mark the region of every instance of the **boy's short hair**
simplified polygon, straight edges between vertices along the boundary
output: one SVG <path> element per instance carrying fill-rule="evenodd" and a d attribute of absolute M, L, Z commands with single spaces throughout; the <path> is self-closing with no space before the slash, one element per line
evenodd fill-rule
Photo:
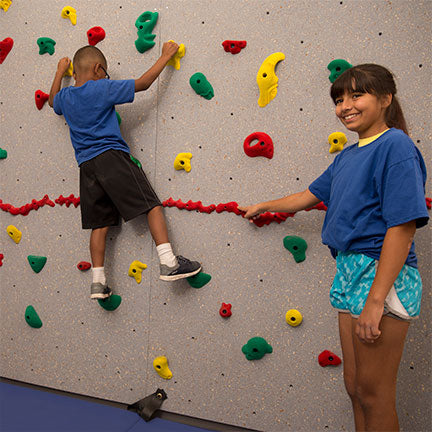
<path fill-rule="evenodd" d="M 107 63 L 106 59 L 102 52 L 94 46 L 88 45 L 77 50 L 73 58 L 74 69 L 78 70 L 82 70 L 89 66 L 92 66 L 93 62 L 98 62 L 102 64 L 106 67 Z"/>

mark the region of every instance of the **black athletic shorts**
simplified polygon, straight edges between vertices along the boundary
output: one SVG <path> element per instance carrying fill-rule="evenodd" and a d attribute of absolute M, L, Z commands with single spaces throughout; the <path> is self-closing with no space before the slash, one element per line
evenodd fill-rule
<path fill-rule="evenodd" d="M 80 204 L 83 229 L 95 229 L 119 224 L 119 215 L 126 221 L 130 220 L 139 215 L 146 213 L 156 206 L 162 205 L 160 201 L 146 177 L 144 171 L 133 162 L 128 153 L 118 150 L 111 149 L 80 165 Z"/>

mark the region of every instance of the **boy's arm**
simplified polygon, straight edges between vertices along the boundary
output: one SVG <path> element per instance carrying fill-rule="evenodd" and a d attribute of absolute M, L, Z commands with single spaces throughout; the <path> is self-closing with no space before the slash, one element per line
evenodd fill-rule
<path fill-rule="evenodd" d="M 50 107 L 53 107 L 53 103 L 55 95 L 60 91 L 62 78 L 69 67 L 70 61 L 71 60 L 67 57 L 63 57 L 65 58 L 60 59 L 54 79 L 51 87 L 48 102 Z"/>
<path fill-rule="evenodd" d="M 139 92 L 145 90 L 147 90 L 160 74 L 165 67 L 168 62 L 178 50 L 178 45 L 174 42 L 167 42 L 163 44 L 162 53 L 160 57 L 152 67 L 139 78 L 135 80 L 135 92 Z"/>

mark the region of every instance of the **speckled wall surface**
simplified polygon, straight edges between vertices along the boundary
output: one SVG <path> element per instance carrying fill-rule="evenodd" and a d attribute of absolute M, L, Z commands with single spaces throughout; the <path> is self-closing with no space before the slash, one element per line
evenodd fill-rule
<path fill-rule="evenodd" d="M 7 12 L 0 10 L 0 40 L 12 36 L 15 45 L 0 68 L 0 147 L 8 151 L 8 159 L 0 160 L 1 180 L 0 199 L 17 207 L 48 194 L 51 199 L 79 193 L 77 168 L 64 119 L 55 115 L 47 105 L 39 112 L 34 105 L 34 90 L 49 91 L 58 60 L 87 43 L 86 30 L 96 25 L 104 27 L 107 37 L 97 45 L 107 55 L 109 72 L 114 79 L 139 77 L 158 57 L 162 41 L 172 39 L 187 46 L 179 72 L 169 67 L 146 93 L 137 95 L 134 103 L 117 107 L 123 120 L 121 130 L 134 155 L 139 158 L 161 199 L 201 200 L 205 205 L 235 201 L 244 204 L 275 198 L 305 189 L 335 158 L 328 152 L 327 135 L 340 129 L 329 95 L 328 62 L 341 57 L 352 63 L 375 62 L 389 67 L 396 75 L 400 97 L 414 140 L 422 152 L 430 170 L 430 33 L 431 3 L 427 1 L 164 1 L 73 1 L 78 17 L 76 26 L 59 17 L 64 1 L 25 2 L 14 1 Z M 302 212 L 284 222 L 258 228 L 232 213 L 197 213 L 165 208 L 175 252 L 201 261 L 212 282 L 200 289 L 191 288 L 186 281 L 167 283 L 158 281 L 158 262 L 144 216 L 112 230 L 108 237 L 107 276 L 123 304 L 114 312 L 107 312 L 89 299 L 90 274 L 77 271 L 76 263 L 89 260 L 88 233 L 81 230 L 79 208 L 48 205 L 23 217 L 1 212 L 1 325 L 1 376 L 129 404 L 162 387 L 168 394 L 163 410 L 266 431 L 353 430 L 350 404 L 343 388 L 342 368 L 320 368 L 316 358 L 325 348 L 341 354 L 337 331 L 337 313 L 329 306 L 328 293 L 336 265 L 320 239 L 323 211 Z M 416 236 L 419 265 L 425 283 L 421 318 L 410 328 L 400 369 L 398 407 L 403 431 L 430 430 L 431 315 L 430 228 L 422 228 Z M 287 56 L 277 67 L 279 84 L 277 97 L 266 108 L 259 108 L 256 74 L 264 58 L 279 50 Z M 146 10 L 159 12 L 154 49 L 140 55 L 135 48 L 135 19 Z M 274 159 L 248 158 L 242 150 L 245 137 L 256 130 L 268 133 L 275 143 Z M 263 336 L 273 347 L 273 353 L 256 362 L 247 362 L 240 348 L 253 336 Z M 297 265 L 281 243 L 285 235 L 299 235 L 308 242 L 307 260 Z M 202 71 L 214 87 L 215 97 L 208 101 L 195 94 L 188 83 L 191 74 Z M 174 377 L 166 382 L 152 369 L 153 358 L 166 355 Z M 25 307 L 32 303 L 44 323 L 40 330 L 29 328 L 24 319 Z M 192 170 L 188 173 L 172 169 L 178 152 L 192 152 Z M 225 52 L 220 44 L 226 39 L 246 39 L 248 46 L 235 56 Z M 135 258 L 147 264 L 141 284 L 126 275 L 129 266 Z M 57 42 L 54 55 L 38 55 L 37 37 L 48 36 Z M 48 256 L 47 264 L 38 275 L 30 269 L 26 258 L 29 254 Z M 305 320 L 296 329 L 285 324 L 285 312 L 292 307 L 300 310 Z M 12 223 L 24 233 L 17 246 L 4 231 Z M 222 302 L 233 304 L 233 315 L 226 321 L 217 314 Z M 357 136 L 347 133 L 350 145 Z"/>

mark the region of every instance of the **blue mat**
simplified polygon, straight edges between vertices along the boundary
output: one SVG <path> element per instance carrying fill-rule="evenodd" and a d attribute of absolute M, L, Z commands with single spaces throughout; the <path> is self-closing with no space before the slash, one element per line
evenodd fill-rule
<path fill-rule="evenodd" d="M 7 432 L 151 432 L 208 432 L 208 430 L 190 426 L 157 418 L 147 423 L 135 413 L 101 404 L 52 393 L 0 382 L 0 432 Z"/>

